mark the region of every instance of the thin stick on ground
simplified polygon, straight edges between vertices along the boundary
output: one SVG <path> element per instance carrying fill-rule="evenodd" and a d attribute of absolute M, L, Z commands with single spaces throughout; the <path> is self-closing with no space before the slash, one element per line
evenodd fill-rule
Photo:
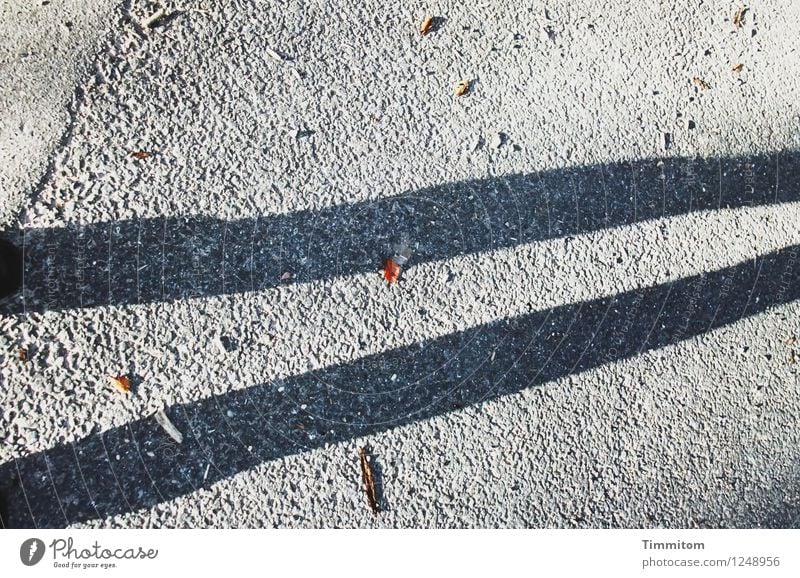
<path fill-rule="evenodd" d="M 379 508 L 375 483 L 371 464 L 367 448 L 363 447 L 359 449 L 359 453 L 362 475 L 362 479 L 367 497 L 368 503 L 373 514 L 377 516 L 379 512 Z"/>

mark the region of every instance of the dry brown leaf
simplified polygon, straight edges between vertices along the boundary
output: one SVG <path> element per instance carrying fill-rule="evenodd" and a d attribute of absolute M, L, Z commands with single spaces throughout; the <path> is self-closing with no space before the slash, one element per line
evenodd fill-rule
<path fill-rule="evenodd" d="M 455 92 L 455 96 L 462 96 L 468 93 L 471 85 L 470 80 L 465 79 L 465 80 L 460 81 L 456 87 Z"/>
<path fill-rule="evenodd" d="M 143 160 L 151 156 L 149 152 L 143 151 L 134 151 L 130 153 L 132 154 L 131 155 L 138 160 Z"/>
<path fill-rule="evenodd" d="M 127 376 L 123 375 L 116 376 L 110 376 L 109 381 L 114 388 L 121 393 L 126 394 L 130 394 L 130 380 Z"/>
<path fill-rule="evenodd" d="M 363 447 L 359 449 L 359 455 L 362 474 L 362 479 L 370 508 L 373 514 L 377 516 L 379 512 L 379 507 L 372 467 L 369 457 L 367 448 Z"/>
<path fill-rule="evenodd" d="M 733 19 L 733 23 L 736 28 L 741 28 L 744 22 L 744 17 L 748 9 L 746 6 L 743 6 L 738 9 L 734 15 Z"/>
<path fill-rule="evenodd" d="M 740 64 L 737 64 L 732 67 L 732 71 L 735 73 L 740 73 L 743 69 L 743 64 L 739 63 Z"/>
<path fill-rule="evenodd" d="M 796 341 L 796 338 L 793 336 L 789 336 L 785 341 L 785 345 L 790 346 L 794 345 Z"/>
<path fill-rule="evenodd" d="M 693 77 L 693 82 L 696 86 L 702 90 L 705 90 L 710 89 L 710 85 L 705 81 L 701 78 L 697 77 Z"/>
<path fill-rule="evenodd" d="M 24 348 L 18 348 L 17 353 L 19 361 L 26 362 L 28 361 L 28 351 Z"/>
<path fill-rule="evenodd" d="M 427 16 L 422 23 L 420 27 L 420 33 L 423 37 L 431 31 L 433 27 L 434 21 L 432 16 Z"/>
<path fill-rule="evenodd" d="M 389 283 L 396 283 L 399 279 L 401 271 L 400 265 L 394 260 L 390 258 L 385 261 L 383 272 L 383 276 L 385 280 Z"/>

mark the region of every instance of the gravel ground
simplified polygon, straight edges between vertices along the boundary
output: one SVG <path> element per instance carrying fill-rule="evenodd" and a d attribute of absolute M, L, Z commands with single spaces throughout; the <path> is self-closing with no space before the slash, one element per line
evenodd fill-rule
<path fill-rule="evenodd" d="M 0 27 L 20 30 L 2 46 L 11 81 L 3 87 L 0 185 L 6 234 L 25 247 L 25 291 L 0 305 L 0 489 L 9 526 L 186 527 L 506 527 L 794 527 L 800 525 L 799 345 L 800 213 L 800 43 L 788 23 L 800 18 L 798 3 L 768 0 L 747 11 L 741 28 L 731 22 L 737 5 L 716 1 L 692 8 L 665 1 L 628 6 L 589 2 L 510 3 L 257 2 L 166 5 L 166 16 L 147 29 L 140 24 L 158 5 L 136 2 L 96 2 L 3 9 Z M 361 486 L 357 448 L 370 446 L 384 511 L 373 517 Z M 380 277 L 382 262 L 402 246 L 413 251 L 396 285 Z M 176 445 L 152 417 L 162 406 L 185 439 Z M 70 33 L 55 39 L 33 23 L 70 17 Z M 108 385 L 110 375 L 130 375 L 133 391 L 124 396 Z M 417 30 L 425 13 L 440 17 L 425 38 Z M 59 53 L 58 59 L 11 57 L 24 46 L 32 54 Z M 455 86 L 470 79 L 470 92 L 457 98 Z"/>
<path fill-rule="evenodd" d="M 0 4 L 0 71 L 3 81 L 0 88 L 0 226 L 13 226 L 15 217 L 26 204 L 28 197 L 44 187 L 53 176 L 55 157 L 69 141 L 77 101 L 83 98 L 84 79 L 89 76 L 92 64 L 101 46 L 108 51 L 115 34 L 106 24 L 115 11 L 115 0 L 89 0 L 26 1 L 13 0 Z"/>

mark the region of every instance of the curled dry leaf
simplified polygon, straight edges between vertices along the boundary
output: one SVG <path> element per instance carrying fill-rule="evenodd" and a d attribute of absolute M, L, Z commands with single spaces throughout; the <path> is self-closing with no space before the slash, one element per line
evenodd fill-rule
<path fill-rule="evenodd" d="M 24 348 L 18 348 L 17 353 L 19 361 L 26 362 L 28 361 L 28 351 Z"/>
<path fill-rule="evenodd" d="M 785 341 L 785 345 L 790 346 L 794 345 L 796 341 L 796 338 L 793 336 L 789 336 Z"/>
<path fill-rule="evenodd" d="M 131 385 L 130 384 L 130 380 L 127 376 L 123 375 L 118 375 L 109 377 L 109 381 L 114 388 L 121 393 L 126 394 L 130 392 Z"/>
<path fill-rule="evenodd" d="M 369 457 L 367 448 L 359 448 L 360 463 L 362 475 L 362 479 L 367 497 L 368 503 L 373 514 L 377 515 L 379 511 L 378 499 L 372 467 Z"/>
<path fill-rule="evenodd" d="M 737 64 L 732 67 L 732 71 L 735 73 L 740 73 L 743 69 L 743 64 L 739 63 L 740 64 Z"/>
<path fill-rule="evenodd" d="M 143 151 L 134 151 L 132 152 L 131 153 L 131 157 L 132 156 L 138 160 L 143 160 L 151 156 L 149 152 Z"/>
<path fill-rule="evenodd" d="M 470 89 L 471 85 L 471 81 L 467 79 L 460 81 L 456 87 L 455 92 L 455 96 L 462 96 L 468 93 Z"/>
<path fill-rule="evenodd" d="M 738 9 L 734 15 L 733 19 L 733 23 L 736 28 L 741 28 L 744 22 L 744 17 L 748 9 L 746 6 L 743 6 Z"/>
<path fill-rule="evenodd" d="M 400 275 L 401 269 L 400 265 L 393 259 L 390 258 L 385 261 L 383 272 L 383 276 L 386 281 L 390 283 L 396 283 L 398 280 Z"/>
<path fill-rule="evenodd" d="M 710 88 L 709 84 L 701 78 L 699 77 L 693 77 L 693 82 L 696 86 L 702 90 L 706 90 Z"/>
<path fill-rule="evenodd" d="M 434 21 L 432 16 L 427 16 L 424 20 L 420 26 L 420 33 L 423 37 L 431 31 L 433 27 Z"/>
<path fill-rule="evenodd" d="M 179 444 L 183 442 L 183 435 L 174 425 L 168 417 L 163 408 L 154 415 L 156 421 L 166 432 L 173 439 Z"/>

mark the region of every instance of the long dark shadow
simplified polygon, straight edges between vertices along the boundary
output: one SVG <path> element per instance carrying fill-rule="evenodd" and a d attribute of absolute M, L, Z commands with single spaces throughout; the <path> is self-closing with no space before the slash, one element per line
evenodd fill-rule
<path fill-rule="evenodd" d="M 563 169 L 445 184 L 374 201 L 337 206 L 320 210 L 226 221 L 208 217 L 134 219 L 63 228 L 29 230 L 16 242 L 25 246 L 25 294 L 0 304 L 0 314 L 157 302 L 277 288 L 286 272 L 296 283 L 377 270 L 398 245 L 407 242 L 415 249 L 409 266 L 463 255 L 697 211 L 795 201 L 800 199 L 800 151 L 785 151 L 774 155 L 730 158 L 686 158 L 639 161 Z"/>
<path fill-rule="evenodd" d="M 75 442 L 0 465 L 0 483 L 5 489 L 7 523 L 13 527 L 52 527 L 146 508 L 205 487 L 270 460 L 423 420 L 471 405 L 480 412 L 479 403 L 687 339 L 800 298 L 800 244 L 737 265 L 669 283 L 596 300 L 567 305 L 485 325 L 333 367 L 170 408 L 167 413 L 186 437 L 181 445 L 174 444 L 151 416 Z"/>

